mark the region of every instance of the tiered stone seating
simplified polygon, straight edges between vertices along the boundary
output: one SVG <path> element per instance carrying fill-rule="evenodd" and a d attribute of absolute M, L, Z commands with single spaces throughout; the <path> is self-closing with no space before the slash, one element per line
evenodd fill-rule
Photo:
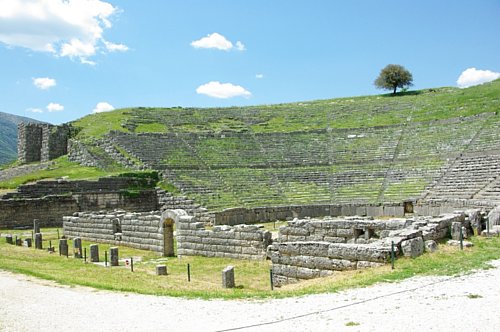
<path fill-rule="evenodd" d="M 451 166 L 437 184 L 432 189 L 428 199 L 447 198 L 471 199 L 489 184 L 497 178 L 500 173 L 500 155 L 467 155 L 460 158 Z"/>
<path fill-rule="evenodd" d="M 294 105 L 311 111 L 311 117 L 326 118 L 327 127 L 295 132 L 265 132 L 267 106 L 248 108 L 240 115 L 233 109 L 206 110 L 200 109 L 182 110 L 158 110 L 141 119 L 139 110 L 131 122 L 134 127 L 142 123 L 161 122 L 177 133 L 152 134 L 112 133 L 113 142 L 150 167 L 164 171 L 168 181 L 176 185 L 184 194 L 212 211 L 233 207 L 253 207 L 270 205 L 311 204 L 353 202 L 375 203 L 421 198 L 429 189 L 429 197 L 470 198 L 479 192 L 491 179 L 491 174 L 500 174 L 494 158 L 459 157 L 470 151 L 500 150 L 499 116 L 487 115 L 422 122 L 411 122 L 395 125 L 360 128 L 335 128 L 336 120 L 354 110 L 348 100 L 334 104 L 336 118 L 331 117 L 324 107 L 316 107 L 315 102 Z M 410 104 L 389 98 L 376 103 L 371 99 L 366 102 L 374 117 L 392 108 L 411 108 Z M 229 131 L 215 132 L 208 127 L 208 122 L 227 121 L 229 116 L 232 122 L 228 124 Z M 293 124 L 301 120 L 291 109 L 282 114 L 286 123 Z M 498 187 L 490 184 L 489 191 L 483 189 L 482 196 L 497 195 Z M 281 110 L 272 109 L 274 116 Z M 355 104 L 359 107 L 363 102 L 358 100 Z M 182 132 L 183 127 L 192 132 Z"/>

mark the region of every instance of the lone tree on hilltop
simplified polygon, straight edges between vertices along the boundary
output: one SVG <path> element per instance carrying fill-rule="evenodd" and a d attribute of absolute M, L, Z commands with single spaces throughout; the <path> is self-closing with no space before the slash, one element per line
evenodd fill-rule
<path fill-rule="evenodd" d="M 377 88 L 389 90 L 393 90 L 393 94 L 397 94 L 396 93 L 397 88 L 403 88 L 408 87 L 413 85 L 413 78 L 411 73 L 407 69 L 400 65 L 390 64 L 381 70 L 380 74 L 374 82 L 374 84 Z"/>

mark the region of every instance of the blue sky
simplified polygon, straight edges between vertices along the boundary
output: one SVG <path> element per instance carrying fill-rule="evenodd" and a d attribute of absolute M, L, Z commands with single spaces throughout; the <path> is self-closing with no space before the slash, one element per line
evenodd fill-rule
<path fill-rule="evenodd" d="M 500 77 L 500 0 L 456 1 L 405 1 L 237 0 L 150 0 L 146 1 L 64 0 L 0 0 L 0 111 L 34 118 L 56 124 L 73 120 L 94 112 L 134 106 L 163 107 L 179 106 L 216 107 L 267 104 L 386 93 L 375 88 L 373 82 L 384 65 L 393 63 L 403 65 L 413 73 L 415 89 L 456 85 L 461 74 L 460 85 L 465 86 Z"/>

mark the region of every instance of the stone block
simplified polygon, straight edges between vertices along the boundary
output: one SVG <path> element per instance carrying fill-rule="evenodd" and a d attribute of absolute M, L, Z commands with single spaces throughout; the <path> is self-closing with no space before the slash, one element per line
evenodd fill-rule
<path fill-rule="evenodd" d="M 28 248 L 32 247 L 32 239 L 30 238 L 25 238 L 24 242 L 24 246 L 28 247 Z"/>
<path fill-rule="evenodd" d="M 424 251 L 424 243 L 423 238 L 419 237 L 417 238 L 413 238 L 408 240 L 402 241 L 401 246 L 402 251 L 404 256 L 413 258 L 422 255 Z"/>
<path fill-rule="evenodd" d="M 81 258 L 83 257 L 82 248 L 82 242 L 81 238 L 77 237 L 73 239 L 74 257 L 77 258 Z"/>
<path fill-rule="evenodd" d="M 225 288 L 234 288 L 235 286 L 234 267 L 232 266 L 227 266 L 222 272 L 222 287 Z"/>
<path fill-rule="evenodd" d="M 90 261 L 93 262 L 99 262 L 99 248 L 97 244 L 91 244 L 90 247 Z"/>
<path fill-rule="evenodd" d="M 427 252 L 433 252 L 437 251 L 437 243 L 433 240 L 426 240 L 425 242 L 424 240 L 424 245 L 426 253 Z"/>
<path fill-rule="evenodd" d="M 167 266 L 165 265 L 156 265 L 156 275 L 167 275 Z"/>
<path fill-rule="evenodd" d="M 68 246 L 67 239 L 59 239 L 59 254 L 63 256 L 68 256 Z"/>
<path fill-rule="evenodd" d="M 43 249 L 42 234 L 40 233 L 36 233 L 35 236 L 35 248 L 38 249 Z"/>

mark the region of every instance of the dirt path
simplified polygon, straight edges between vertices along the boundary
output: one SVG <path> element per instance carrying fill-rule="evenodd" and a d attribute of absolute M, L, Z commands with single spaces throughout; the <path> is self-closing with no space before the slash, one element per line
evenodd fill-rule
<path fill-rule="evenodd" d="M 0 271 L 0 331 L 7 331 L 137 331 L 216 331 L 234 329 L 238 331 L 461 331 L 500 331 L 500 315 L 497 308 L 500 303 L 500 259 L 492 263 L 496 268 L 458 277 L 436 277 L 414 278 L 399 283 L 385 284 L 333 294 L 325 294 L 277 300 L 257 301 L 192 300 L 100 291 L 88 288 L 61 286 L 51 282 Z"/>

